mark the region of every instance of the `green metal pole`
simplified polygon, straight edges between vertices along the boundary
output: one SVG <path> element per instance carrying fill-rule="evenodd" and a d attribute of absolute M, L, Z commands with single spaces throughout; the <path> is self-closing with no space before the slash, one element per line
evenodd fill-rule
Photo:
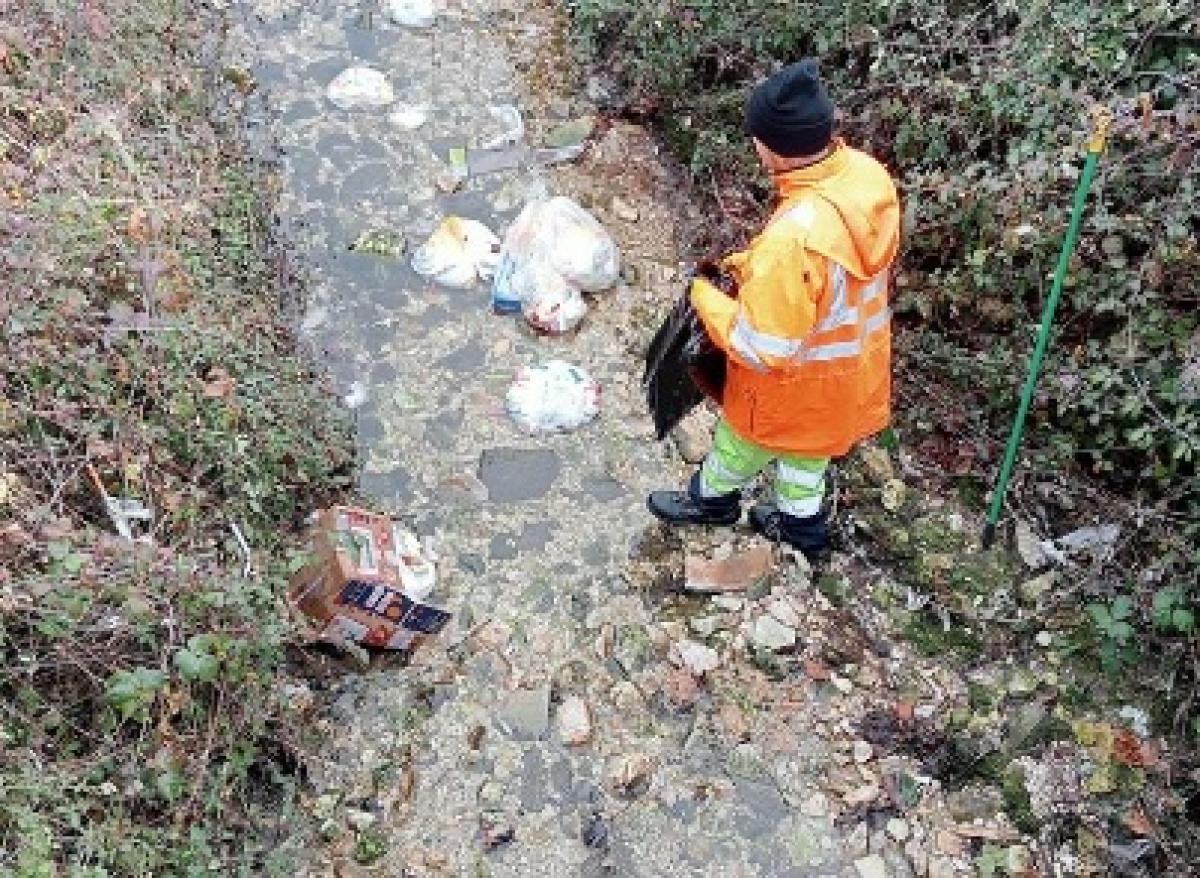
<path fill-rule="evenodd" d="M 1099 159 L 1104 147 L 1109 118 L 1106 111 L 1099 111 L 1097 118 L 1097 129 L 1089 143 L 1086 162 L 1075 194 L 1072 213 L 1059 258 L 1050 294 L 1044 307 L 1039 332 L 1030 362 L 1019 405 L 1008 441 L 1004 458 L 993 493 L 991 504 L 982 536 L 982 543 L 985 550 L 993 544 L 997 525 L 1023 433 L 1024 427 L 1048 344 L 1054 318 L 1072 255 L 1077 242 L 1088 191 L 1094 178 Z"/>

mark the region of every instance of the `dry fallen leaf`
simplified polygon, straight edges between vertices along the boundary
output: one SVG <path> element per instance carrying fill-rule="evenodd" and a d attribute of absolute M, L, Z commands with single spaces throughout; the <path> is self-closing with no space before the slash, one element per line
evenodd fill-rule
<path fill-rule="evenodd" d="M 1125 826 L 1132 832 L 1141 836 L 1152 836 L 1154 833 L 1153 826 L 1148 818 L 1140 808 L 1133 808 L 1127 813 L 1123 819 Z"/>
<path fill-rule="evenodd" d="M 804 661 L 804 670 L 806 675 L 811 679 L 815 681 L 828 681 L 831 677 L 831 673 L 824 663 L 816 659 L 810 659 L 806 658 Z"/>
<path fill-rule="evenodd" d="M 148 243 L 150 236 L 150 226 L 147 211 L 141 206 L 132 208 L 127 224 L 127 233 L 130 239 L 137 243 L 144 244 Z"/>
<path fill-rule="evenodd" d="M 203 396 L 207 398 L 224 398 L 230 396 L 234 389 L 234 380 L 223 367 L 214 367 L 208 374 L 206 381 L 203 387 Z"/>

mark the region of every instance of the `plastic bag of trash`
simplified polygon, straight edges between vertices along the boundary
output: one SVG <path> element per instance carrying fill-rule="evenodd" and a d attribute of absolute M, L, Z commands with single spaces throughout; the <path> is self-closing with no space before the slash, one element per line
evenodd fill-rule
<path fill-rule="evenodd" d="M 619 276 L 619 253 L 614 241 L 595 217 L 571 199 L 562 196 L 529 203 L 523 210 L 506 233 L 493 289 L 493 307 L 500 313 L 513 313 L 540 294 L 548 291 L 548 285 L 556 277 L 566 284 L 582 292 L 598 292 L 615 284 Z"/>
<path fill-rule="evenodd" d="M 506 409 L 519 426 L 531 432 L 551 432 L 572 430 L 594 419 L 599 411 L 601 388 L 584 370 L 560 360 L 552 360 L 542 365 L 520 369 L 509 390 L 506 399 Z"/>
<path fill-rule="evenodd" d="M 327 98 L 340 109 L 347 110 L 362 107 L 381 107 L 392 103 L 394 99 L 394 91 L 386 76 L 381 72 L 369 67 L 356 66 L 347 68 L 330 82 L 327 88 Z"/>
<path fill-rule="evenodd" d="M 411 263 L 414 271 L 423 276 L 431 278 L 443 286 L 458 288 L 469 288 L 479 279 L 488 279 L 494 274 L 499 257 L 500 240 L 491 230 L 478 221 L 451 216 L 446 217 L 422 247 L 415 252 Z"/>
<path fill-rule="evenodd" d="M 573 287 L 563 285 L 549 288 L 524 303 L 523 312 L 528 323 L 538 331 L 549 334 L 560 334 L 568 332 L 576 328 L 587 312 L 587 306 L 578 290 Z"/>
<path fill-rule="evenodd" d="M 386 0 L 385 4 L 388 14 L 394 22 L 406 27 L 417 28 L 427 28 L 432 26 L 436 19 L 436 10 L 434 0 Z"/>

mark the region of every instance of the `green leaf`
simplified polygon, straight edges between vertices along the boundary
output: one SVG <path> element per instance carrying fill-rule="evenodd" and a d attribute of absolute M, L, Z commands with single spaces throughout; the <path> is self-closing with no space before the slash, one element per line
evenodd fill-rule
<path fill-rule="evenodd" d="M 1133 606 L 1131 599 L 1123 595 L 1114 599 L 1111 605 L 1111 614 L 1114 619 L 1126 619 L 1132 614 Z"/>
<path fill-rule="evenodd" d="M 174 658 L 175 666 L 185 680 L 192 682 L 211 682 L 217 678 L 219 671 L 219 660 L 211 654 L 205 651 L 195 651 L 190 648 L 184 648 L 176 652 Z"/>
<path fill-rule="evenodd" d="M 117 710 L 123 720 L 145 714 L 159 691 L 166 685 L 166 677 L 160 670 L 142 667 L 127 671 L 119 671 L 110 676 L 106 689 L 106 694 L 109 701 Z"/>
<path fill-rule="evenodd" d="M 1112 625 L 1113 620 L 1108 608 L 1105 605 L 1097 603 L 1087 604 L 1087 611 L 1092 618 L 1096 626 L 1107 632 Z"/>
<path fill-rule="evenodd" d="M 1180 632 L 1185 634 L 1189 634 L 1193 632 L 1195 627 L 1195 621 L 1194 614 L 1189 610 L 1182 608 L 1176 608 L 1171 616 L 1171 622 L 1174 628 Z"/>
<path fill-rule="evenodd" d="M 1113 639 L 1119 643 L 1124 644 L 1132 638 L 1134 633 L 1134 628 L 1127 622 L 1121 621 L 1115 623 L 1110 633 Z"/>

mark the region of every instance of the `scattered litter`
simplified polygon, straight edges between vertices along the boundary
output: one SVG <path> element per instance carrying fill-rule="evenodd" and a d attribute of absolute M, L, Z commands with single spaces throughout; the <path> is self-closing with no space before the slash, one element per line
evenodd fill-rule
<path fill-rule="evenodd" d="M 1139 737 L 1144 738 L 1148 737 L 1150 732 L 1149 723 L 1149 717 L 1145 711 L 1135 706 L 1129 705 L 1125 705 L 1118 712 L 1119 717 L 1129 723 L 1130 727 Z"/>
<path fill-rule="evenodd" d="M 394 101 L 394 91 L 386 76 L 380 71 L 367 67 L 350 67 L 338 75 L 327 87 L 327 98 L 339 108 L 345 110 L 366 107 L 383 107 Z"/>
<path fill-rule="evenodd" d="M 368 230 L 359 234 L 349 247 L 351 251 L 396 258 L 402 256 L 406 245 L 403 236 L 389 230 Z"/>
<path fill-rule="evenodd" d="M 361 407 L 368 400 L 368 391 L 366 385 L 360 381 L 355 381 L 351 385 L 347 393 L 343 398 L 343 403 L 351 410 Z"/>
<path fill-rule="evenodd" d="M 590 115 L 567 121 L 551 130 L 547 135 L 545 141 L 546 146 L 550 148 L 558 148 L 581 147 L 592 134 L 596 123 L 596 118 Z"/>
<path fill-rule="evenodd" d="M 115 529 L 122 538 L 129 540 L 134 540 L 133 522 L 139 522 L 148 525 L 153 521 L 153 512 L 138 500 L 130 498 L 116 498 L 109 495 L 94 467 L 90 463 L 85 467 L 104 502 L 106 511 Z"/>
<path fill-rule="evenodd" d="M 386 0 L 386 9 L 388 14 L 394 22 L 402 26 L 421 29 L 433 26 L 436 21 L 436 10 L 434 0 Z"/>
<path fill-rule="evenodd" d="M 599 386 L 584 370 L 560 360 L 552 360 L 541 366 L 521 369 L 506 396 L 506 408 L 511 417 L 523 428 L 531 432 L 551 432 L 573 430 L 594 419 L 599 411 L 601 390 Z"/>
<path fill-rule="evenodd" d="M 549 334 L 560 334 L 568 332 L 576 328 L 586 314 L 587 306 L 578 290 L 572 287 L 564 285 L 556 287 L 550 287 L 537 294 L 523 304 L 523 313 L 528 323 L 537 330 Z"/>
<path fill-rule="evenodd" d="M 424 105 L 400 104 L 395 107 L 389 115 L 389 121 L 400 130 L 413 131 L 422 127 L 427 123 L 429 114 L 428 108 Z"/>
<path fill-rule="evenodd" d="M 715 594 L 746 591 L 770 572 L 772 561 L 772 552 L 769 546 L 759 545 L 721 559 L 710 559 L 695 555 L 688 555 L 685 559 L 685 591 Z"/>
<path fill-rule="evenodd" d="M 256 574 L 252 559 L 250 548 L 242 530 L 236 522 L 230 521 L 230 527 L 231 531 L 238 545 L 243 557 L 244 563 L 242 574 L 243 578 L 250 578 Z"/>
<path fill-rule="evenodd" d="M 436 577 L 434 560 L 407 529 L 388 517 L 354 507 L 334 507 L 319 514 L 309 542 L 313 560 L 294 574 L 288 588 L 289 603 L 319 626 L 313 639 L 342 645 L 353 644 L 396 650 L 414 649 L 424 637 L 439 632 L 450 618 L 448 612 L 423 602 L 432 590 Z"/>
<path fill-rule="evenodd" d="M 479 279 L 489 278 L 495 272 L 500 242 L 496 235 L 484 225 L 477 221 L 452 216 L 445 218 L 428 240 L 413 256 L 412 267 L 418 274 L 431 278 L 441 285 L 456 288 L 469 288 Z"/>
<path fill-rule="evenodd" d="M 486 150 L 492 150 L 515 146 L 525 138 L 525 126 L 519 110 L 516 106 L 507 104 L 488 107 L 488 113 L 499 123 L 503 130 L 501 134 L 485 142 L 481 147 Z"/>
<path fill-rule="evenodd" d="M 1121 533 L 1121 527 L 1116 524 L 1105 524 L 1099 526 L 1082 528 L 1067 534 L 1054 541 L 1055 546 L 1060 552 L 1071 554 L 1088 552 L 1097 555 L 1102 555 L 1109 550 L 1118 539 Z"/>
<path fill-rule="evenodd" d="M 615 284 L 619 277 L 619 254 L 615 243 L 599 221 L 574 201 L 564 196 L 532 202 L 525 207 L 506 233 L 492 294 L 493 308 L 497 313 L 514 313 L 540 295 L 567 286 L 582 292 L 598 292 Z"/>

